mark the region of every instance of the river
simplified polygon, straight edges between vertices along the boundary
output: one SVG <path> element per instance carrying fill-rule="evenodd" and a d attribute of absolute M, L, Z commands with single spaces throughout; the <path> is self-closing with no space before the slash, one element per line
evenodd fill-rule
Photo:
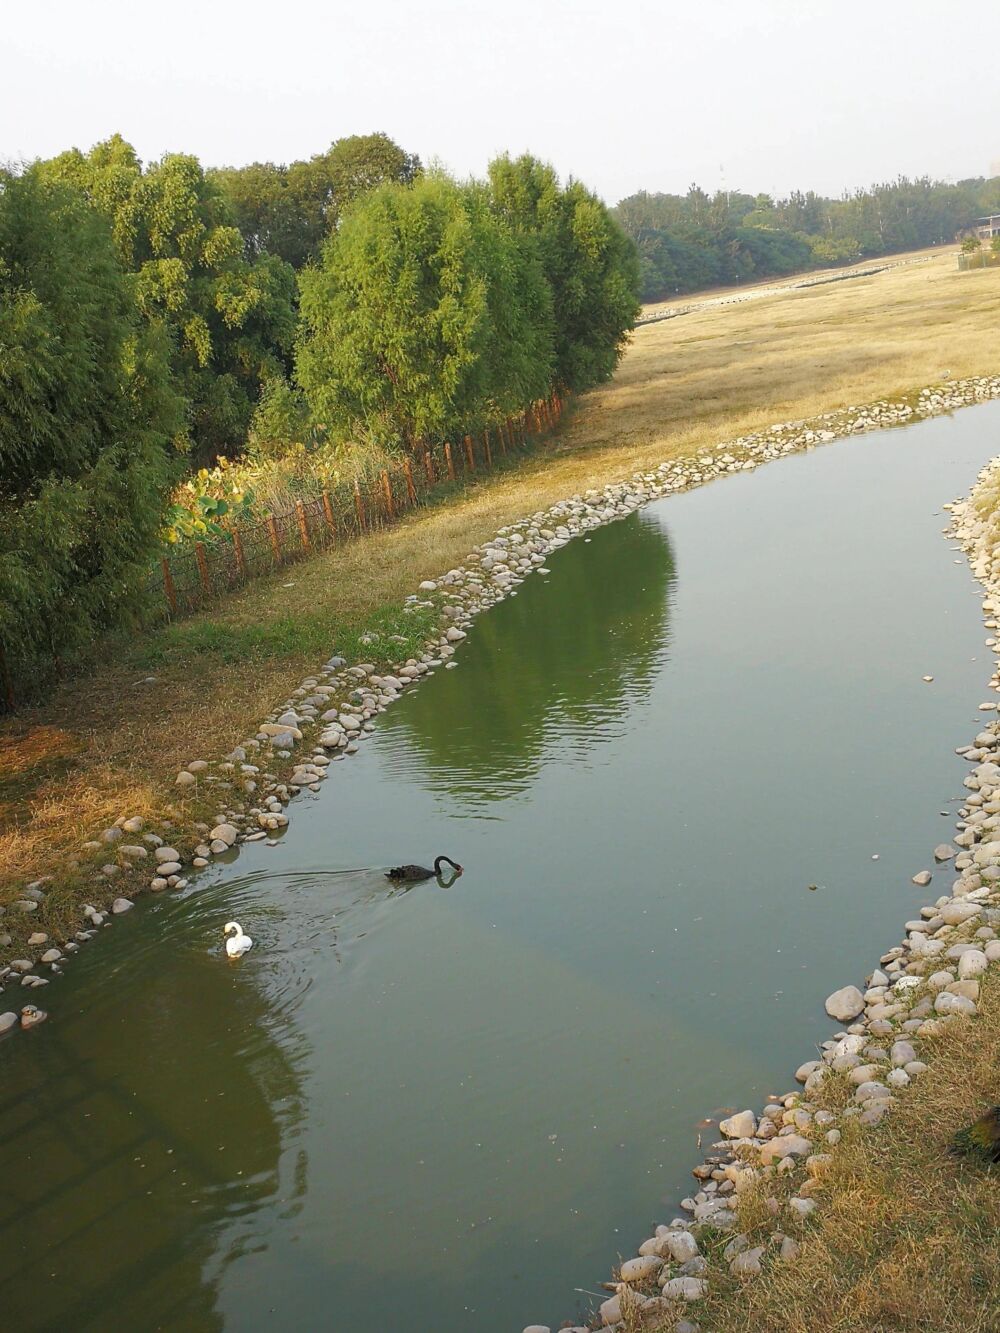
<path fill-rule="evenodd" d="M 689 1189 L 699 1120 L 722 1107 L 759 1106 L 832 1029 L 821 1002 L 836 986 L 859 981 L 927 897 L 909 882 L 949 830 L 964 770 L 952 749 L 975 734 L 988 668 L 976 583 L 942 532 L 941 503 L 967 491 L 998 443 L 1000 403 L 846 441 L 655 503 L 552 554 L 548 568 L 478 620 L 452 670 L 429 677 L 388 711 L 358 757 L 336 765 L 318 794 L 298 797 L 279 846 L 251 845 L 180 894 L 147 899 L 73 959 L 45 995 L 49 1022 L 0 1046 L 0 1275 L 8 1324 L 25 1329 L 333 1329 L 361 1333 L 505 1333 L 583 1313 L 619 1253 L 628 1255 Z M 467 867 L 456 883 L 390 891 L 380 868 L 445 852 Z M 222 923 L 236 917 L 257 945 L 237 966 L 221 956 Z"/>

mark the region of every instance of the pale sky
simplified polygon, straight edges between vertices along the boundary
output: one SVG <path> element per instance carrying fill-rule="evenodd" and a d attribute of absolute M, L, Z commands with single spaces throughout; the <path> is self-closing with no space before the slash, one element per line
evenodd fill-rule
<path fill-rule="evenodd" d="M 171 150 L 195 153 L 207 166 L 309 157 L 340 136 L 382 130 L 425 160 L 438 159 L 458 175 L 481 174 L 493 154 L 529 150 L 583 181 L 612 203 L 638 189 L 683 192 L 693 180 L 705 187 L 786 193 L 796 187 L 831 193 L 904 174 L 956 179 L 987 174 L 1000 157 L 1000 10 L 981 5 L 960 9 L 927 0 L 612 0 L 602 4 L 549 0 L 282 0 L 144 0 L 6 0 L 0 20 L 0 161 L 29 159 L 91 144 L 119 130 L 146 161 Z"/>

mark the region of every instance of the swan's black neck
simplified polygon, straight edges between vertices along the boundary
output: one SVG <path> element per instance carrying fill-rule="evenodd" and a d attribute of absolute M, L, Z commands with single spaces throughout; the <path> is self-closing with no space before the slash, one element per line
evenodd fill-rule
<path fill-rule="evenodd" d="M 434 871 L 436 875 L 440 875 L 442 863 L 446 863 L 457 871 L 459 867 L 449 856 L 437 856 L 434 862 Z"/>

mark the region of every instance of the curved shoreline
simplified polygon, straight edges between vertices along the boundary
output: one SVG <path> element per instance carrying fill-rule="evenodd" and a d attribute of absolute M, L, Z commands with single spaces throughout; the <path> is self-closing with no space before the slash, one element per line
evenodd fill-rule
<path fill-rule="evenodd" d="M 349 664 L 335 656 L 301 682 L 257 730 L 220 761 L 195 760 L 176 776 L 180 791 L 202 785 L 220 793 L 216 826 L 194 825 L 180 838 L 177 826 L 156 829 L 124 815 L 86 849 L 156 865 L 147 888 L 154 892 L 188 886 L 188 866 L 197 871 L 247 841 L 265 840 L 289 823 L 288 804 L 303 786 L 317 792 L 331 764 L 356 753 L 382 711 L 428 671 L 455 666 L 454 652 L 479 613 L 511 593 L 533 570 L 544 570 L 546 556 L 582 533 L 628 515 L 653 500 L 846 436 L 882 427 L 904 425 L 1000 396 L 1000 377 L 979 377 L 796 422 L 784 422 L 610 485 L 569 498 L 505 528 L 438 579 L 424 581 L 406 605 L 435 611 L 438 626 L 422 655 L 380 670 L 372 663 Z M 793 1151 L 792 1136 L 814 1120 L 807 1104 L 792 1092 L 759 1121 L 750 1110 L 734 1117 L 724 1159 L 706 1162 L 694 1172 L 706 1185 L 690 1202 L 694 1220 L 660 1228 L 619 1271 L 616 1293 L 601 1315 L 612 1326 L 626 1307 L 644 1305 L 646 1318 L 678 1312 L 677 1301 L 696 1300 L 705 1291 L 696 1233 L 705 1227 L 733 1228 L 736 1215 L 725 1202 L 758 1179 L 748 1153 L 763 1159 L 767 1142 L 786 1138 L 781 1161 L 758 1163 L 765 1172 L 792 1177 L 804 1162 L 808 1176 L 793 1212 L 805 1217 L 815 1207 L 810 1186 L 822 1174 L 826 1152 Z M 807 1096 L 821 1084 L 834 1061 L 859 1055 L 849 1037 L 889 1035 L 870 1026 L 902 1015 L 867 1015 L 916 998 L 889 996 L 890 982 L 921 959 L 925 929 L 881 959 L 886 969 L 870 989 L 884 991 L 861 1005 L 869 1020 L 828 1043 L 822 1060 L 800 1068 Z M 123 897 L 106 906 L 113 876 L 106 873 L 102 891 L 84 911 L 89 925 L 59 949 L 45 936 L 33 945 L 45 951 L 0 969 L 0 984 L 39 988 L 60 971 L 65 958 L 134 903 Z M 974 1007 L 943 1000 L 940 1016 L 902 1019 L 938 1027 L 903 1031 L 935 1036 L 941 1025 L 975 1009 L 970 977 L 962 976 L 941 991 Z M 867 1096 L 850 1111 L 864 1123 L 878 1123 L 902 1079 L 873 1088 L 863 1084 Z M 986 525 L 969 516 L 967 503 L 953 507 L 960 538 L 970 551 L 987 538 Z M 36 1024 L 45 1014 L 26 1004 L 19 1013 L 0 1013 L 0 1032 Z M 763 1255 L 747 1244 L 732 1253 L 733 1271 L 748 1275 L 759 1270 Z M 43 880 L 25 888 L 21 908 L 28 915 L 45 892 Z M 961 894 L 972 905 L 995 901 L 981 881 Z M 991 616 L 1000 614 L 1000 580 L 988 584 Z M 945 918 L 934 928 L 943 953 L 954 929 Z M 907 1071 L 916 1053 L 897 1067 L 908 1080 L 922 1071 Z M 977 575 L 990 561 L 977 549 Z M 988 753 L 996 755 L 996 722 L 991 737 Z M 999 767 L 994 782 L 984 784 L 1000 793 Z M 646 1299 L 655 1282 L 664 1294 Z M 796 1244 L 781 1242 L 786 1260 Z M 924 909 L 932 925 L 940 911 Z M 839 1134 L 832 1119 L 824 1133 Z M 193 849 L 168 842 L 194 843 Z"/>

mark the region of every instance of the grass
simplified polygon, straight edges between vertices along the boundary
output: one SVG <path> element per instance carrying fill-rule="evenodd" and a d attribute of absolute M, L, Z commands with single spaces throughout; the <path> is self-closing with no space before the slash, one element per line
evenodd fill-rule
<path fill-rule="evenodd" d="M 789 1263 L 772 1258 L 761 1277 L 744 1281 L 731 1277 L 724 1262 L 712 1261 L 709 1297 L 695 1308 L 704 1333 L 932 1333 L 996 1333 L 1000 1320 L 1000 1170 L 948 1152 L 951 1135 L 1000 1099 L 1000 979 L 994 974 L 983 981 L 979 1018 L 957 1026 L 948 1036 L 922 1043 L 922 1050 L 932 1050 L 928 1070 L 902 1095 L 892 1115 L 878 1129 L 845 1135 L 820 1195 L 822 1205 L 804 1227 L 781 1223 L 800 1242 L 800 1255 Z M 765 1244 L 774 1223 L 757 1194 L 740 1203 L 740 1223 L 755 1244 Z M 673 1320 L 656 1333 L 672 1333 Z"/>
<path fill-rule="evenodd" d="M 958 272 L 951 252 L 934 254 L 927 262 L 829 286 L 780 292 L 742 305 L 708 308 L 639 329 L 613 383 L 579 399 L 546 449 L 391 528 L 258 581 L 210 611 L 129 641 L 104 646 L 100 665 L 54 689 L 44 703 L 0 722 L 0 905 L 14 899 L 27 881 L 51 873 L 57 890 L 29 926 L 58 931 L 93 889 L 93 859 L 80 855 L 80 844 L 121 815 L 160 815 L 180 827 L 212 816 L 195 795 L 180 801 L 172 781 L 182 764 L 228 751 L 311 669 L 335 648 L 350 656 L 383 662 L 404 652 L 390 635 L 421 630 L 398 607 L 421 579 L 459 563 L 468 550 L 505 524 L 567 496 L 766 425 L 911 391 L 941 378 L 991 372 L 1000 364 L 1000 328 L 994 314 L 1000 294 L 1000 271 Z M 15 947 L 28 922 L 8 913 L 3 922 Z"/>

